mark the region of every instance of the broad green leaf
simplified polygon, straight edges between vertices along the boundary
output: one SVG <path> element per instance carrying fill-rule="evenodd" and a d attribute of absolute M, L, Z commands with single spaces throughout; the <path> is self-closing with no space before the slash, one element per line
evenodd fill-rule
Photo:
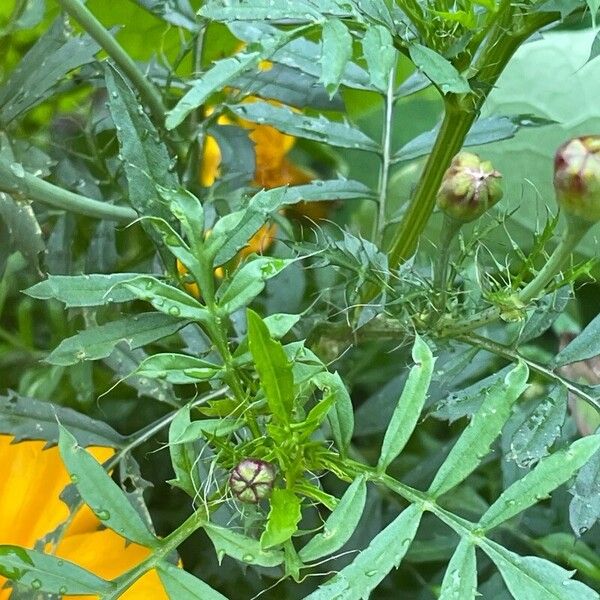
<path fill-rule="evenodd" d="M 346 26 L 343 22 L 337 19 L 328 19 L 323 23 L 322 36 L 323 43 L 322 50 L 322 54 L 320 62 L 322 71 L 320 80 L 325 86 L 331 97 L 335 94 L 340 84 L 346 65 L 352 58 L 352 37 Z"/>
<path fill-rule="evenodd" d="M 34 439 L 42 440 L 55 445 L 58 441 L 58 422 L 70 430 L 81 446 L 89 446 L 93 445 L 120 448 L 125 445 L 126 438 L 122 436 L 106 423 L 77 412 L 70 408 L 32 398 L 24 397 L 9 391 L 8 396 L 0 396 L 0 433 L 12 436 L 17 441 Z"/>
<path fill-rule="evenodd" d="M 323 584 L 314 592 L 307 596 L 304 600 L 333 600 L 337 599 L 350 600 L 361 600 L 368 597 L 371 591 L 375 589 L 392 569 L 399 566 L 415 535 L 422 515 L 421 508 L 416 505 L 412 505 L 407 508 L 391 523 L 376 536 L 365 550 L 359 553 L 352 563 L 344 568 L 332 578 Z"/>
<path fill-rule="evenodd" d="M 530 507 L 570 478 L 577 470 L 583 466 L 600 447 L 600 435 L 586 437 L 576 441 L 568 448 L 560 450 L 541 460 L 536 467 L 506 489 L 481 518 L 478 524 L 483 529 L 492 529 L 508 519 Z"/>
<path fill-rule="evenodd" d="M 362 515 L 366 499 L 366 482 L 364 477 L 358 476 L 345 492 L 338 504 L 324 523 L 322 532 L 314 535 L 306 545 L 300 550 L 299 555 L 303 562 L 309 562 L 331 554 L 342 548 L 352 535 Z"/>
<path fill-rule="evenodd" d="M 266 281 L 277 275 L 290 264 L 296 260 L 262 256 L 248 261 L 237 270 L 229 283 L 222 284 L 217 293 L 217 299 L 222 309 L 230 314 L 252 302 L 264 289 Z"/>
<path fill-rule="evenodd" d="M 600 450 L 590 459 L 588 463 L 581 468 L 570 491 L 573 496 L 569 509 L 569 520 L 572 528 L 576 535 L 582 535 L 593 527 L 593 526 L 600 517 Z"/>
<path fill-rule="evenodd" d="M 448 60 L 433 50 L 418 43 L 414 43 L 409 45 L 409 52 L 411 59 L 418 68 L 423 71 L 440 90 L 445 94 L 452 92 L 455 93 L 467 93 L 471 91 L 467 81 Z"/>
<path fill-rule="evenodd" d="M 56 594 L 96 595 L 100 593 L 107 594 L 114 590 L 114 584 L 101 578 L 73 563 L 51 555 L 47 555 L 35 550 L 31 550 L 11 545 L 0 545 L 0 575 L 31 589 L 32 598 L 41 592 Z"/>
<path fill-rule="evenodd" d="M 221 370 L 220 366 L 196 357 L 184 354 L 166 353 L 158 353 L 150 356 L 143 360 L 135 372 L 137 376 L 163 380 L 175 384 L 191 384 L 210 379 L 217 375 Z"/>
<path fill-rule="evenodd" d="M 358 9 L 360 14 L 368 15 L 370 18 L 367 23 L 371 20 L 386 26 L 391 30 L 396 30 L 396 24 L 388 6 L 385 0 L 354 0 L 354 3 Z"/>
<path fill-rule="evenodd" d="M 283 424 L 290 422 L 293 408 L 294 396 L 294 385 L 291 364 L 286 355 L 281 344 L 271 338 L 267 327 L 257 313 L 248 308 L 247 313 L 249 348 L 260 380 L 260 384 L 265 394 L 270 409 L 275 419 Z"/>
<path fill-rule="evenodd" d="M 447 567 L 446 571 L 442 584 L 439 600 L 475 600 L 477 589 L 477 573 L 475 547 L 470 540 L 466 538 L 462 538 Z"/>
<path fill-rule="evenodd" d="M 201 107 L 214 92 L 222 90 L 228 83 L 246 70 L 257 66 L 259 62 L 270 55 L 286 38 L 280 33 L 277 37 L 262 39 L 260 48 L 252 47 L 231 57 L 216 61 L 213 66 L 194 83 L 191 88 L 167 115 L 166 124 L 167 129 L 172 130 L 182 123 L 185 118 L 193 111 Z"/>
<path fill-rule="evenodd" d="M 0 88 L 0 122 L 3 128 L 15 118 L 50 96 L 55 88 L 69 72 L 83 65 L 93 62 L 100 47 L 89 35 L 76 36 L 70 35 L 63 20 L 58 18 L 45 34 L 41 36 L 20 62 Z"/>
<path fill-rule="evenodd" d="M 76 440 L 64 427 L 60 426 L 59 445 L 60 454 L 72 480 L 83 499 L 102 523 L 120 535 L 129 540 L 150 548 L 155 547 L 158 542 L 157 538 L 149 531 L 139 515 L 127 499 L 124 493 L 111 478 L 100 464 L 84 449 L 78 445 Z"/>
<path fill-rule="evenodd" d="M 204 17 L 217 21 L 242 21 L 247 20 L 251 21 L 278 20 L 282 19 L 287 20 L 291 19 L 303 22 L 315 22 L 323 20 L 323 16 L 312 3 L 301 0 L 296 0 L 291 4 L 285 0 L 233 0 L 228 3 L 213 1 L 207 3 L 200 9 L 199 14 Z"/>
<path fill-rule="evenodd" d="M 499 434 L 510 414 L 512 406 L 527 387 L 528 369 L 524 363 L 519 363 L 506 377 L 503 386 L 496 389 L 496 393 L 488 395 L 479 409 L 473 415 L 470 422 L 448 455 L 442 466 L 438 471 L 428 491 L 432 495 L 439 496 L 458 484 L 472 472 L 489 451 L 492 443 Z"/>
<path fill-rule="evenodd" d="M 126 342 L 130 348 L 137 348 L 173 334 L 183 327 L 187 323 L 179 318 L 155 312 L 133 315 L 121 320 L 113 321 L 103 325 L 84 330 L 76 335 L 62 341 L 56 349 L 45 359 L 51 364 L 67 366 L 85 360 L 93 360 L 108 357 L 119 342 Z"/>
<path fill-rule="evenodd" d="M 538 402 L 512 436 L 510 443 L 510 452 L 506 459 L 513 459 L 519 466 L 529 467 L 547 454 L 549 448 L 560 434 L 565 419 L 567 407 L 567 392 L 564 386 L 557 385 L 547 396 Z"/>
<path fill-rule="evenodd" d="M 169 598 L 180 600 L 227 600 L 227 598 L 215 590 L 207 584 L 190 573 L 169 563 L 163 561 L 157 564 L 157 571 L 161 581 L 164 586 Z"/>
<path fill-rule="evenodd" d="M 169 444 L 183 444 L 193 442 L 203 438 L 207 440 L 209 436 L 223 436 L 233 432 L 243 426 L 243 422 L 238 419 L 225 417 L 216 419 L 204 419 L 190 422 L 183 428 L 177 436 L 173 435 L 169 440 Z"/>
<path fill-rule="evenodd" d="M 109 101 L 109 109 L 115 125 L 128 184 L 130 205 L 141 215 L 159 217 L 168 222 L 173 222 L 173 218 L 158 190 L 159 186 L 165 189 L 178 189 L 178 179 L 173 171 L 171 158 L 154 125 L 137 99 L 132 89 L 119 72 L 109 65 L 105 69 L 105 78 Z M 156 239 L 150 224 L 142 220 L 142 225 Z"/>
<path fill-rule="evenodd" d="M 112 302 L 118 303 L 130 301 L 136 298 L 135 294 L 124 288 L 114 288 L 116 284 L 136 277 L 138 273 L 115 273 L 110 275 L 96 274 L 73 276 L 49 275 L 48 278 L 26 289 L 24 293 L 34 298 L 41 299 L 56 299 L 64 303 L 67 308 L 78 307 L 100 306 Z"/>
<path fill-rule="evenodd" d="M 363 54 L 369 69 L 369 75 L 371 83 L 381 91 L 387 91 L 389 83 L 390 75 L 396 61 L 396 51 L 393 45 L 393 40 L 388 29 L 380 25 L 375 25 L 368 28 L 366 33 L 363 38 L 362 43 Z"/>
<path fill-rule="evenodd" d="M 205 307 L 190 295 L 183 291 L 167 284 L 149 275 L 140 275 L 116 285 L 117 289 L 123 287 L 140 299 L 148 302 L 159 311 L 176 318 L 193 320 L 201 322 L 207 319 L 209 314 Z"/>
<path fill-rule="evenodd" d="M 284 559 L 283 551 L 276 549 L 263 549 L 259 541 L 226 528 L 211 523 L 207 523 L 204 528 L 208 536 L 214 545 L 218 560 L 220 564 L 226 554 L 235 559 L 245 563 L 266 567 L 273 567 L 282 564 Z"/>
<path fill-rule="evenodd" d="M 268 329 L 271 336 L 275 339 L 279 339 L 285 336 L 301 319 L 301 315 L 295 314 L 279 313 L 275 313 L 264 318 L 263 320 Z"/>
<path fill-rule="evenodd" d="M 589 578 L 593 581 L 600 582 L 600 556 L 586 543 L 572 534 L 563 532 L 555 532 L 535 540 L 534 546 L 540 549 L 544 554 L 555 562 L 560 563 L 572 568 L 577 569 L 580 576 Z"/>
<path fill-rule="evenodd" d="M 415 365 L 411 370 L 388 427 L 385 434 L 377 467 L 380 472 L 384 472 L 400 453 L 409 439 L 417 423 L 426 399 L 433 372 L 435 360 L 428 345 L 416 334 L 412 352 L 412 357 Z"/>
<path fill-rule="evenodd" d="M 258 101 L 252 103 L 229 105 L 230 110 L 239 117 L 257 123 L 268 124 L 285 133 L 298 137 L 309 139 L 339 147 L 358 149 L 369 151 L 378 151 L 379 145 L 365 134 L 346 121 L 332 121 L 323 116 L 313 117 L 293 112 L 290 108 L 272 105 L 265 102 Z"/>
<path fill-rule="evenodd" d="M 189 404 L 180 409 L 176 414 L 169 428 L 169 451 L 172 465 L 175 475 L 175 479 L 170 480 L 168 483 L 183 490 L 192 498 L 196 498 L 201 484 L 195 462 L 197 457 L 194 448 L 193 444 L 185 444 L 179 443 L 187 427 L 191 424 L 190 413 L 190 408 Z"/>
<path fill-rule="evenodd" d="M 272 492 L 270 499 L 270 508 L 265 529 L 262 534 L 260 540 L 260 545 L 264 549 L 279 545 L 290 539 L 297 530 L 298 523 L 301 518 L 301 500 L 291 489 L 275 488 Z"/>
<path fill-rule="evenodd" d="M 480 547 L 497 566 L 507 586 L 515 600 L 530 600 L 534 599 L 553 600 L 597 600 L 600 596 L 593 590 L 581 582 L 571 579 L 574 572 L 566 570 L 544 559 L 533 556 L 522 557 L 514 553 L 490 540 L 485 540 L 485 543 L 480 543 Z"/>
<path fill-rule="evenodd" d="M 354 429 L 354 415 L 352 401 L 344 383 L 338 373 L 332 373 L 324 371 L 312 377 L 312 382 L 327 395 L 332 394 L 335 398 L 335 403 L 332 410 L 328 413 L 328 418 L 334 440 L 339 450 L 342 454 L 346 454 L 350 445 Z"/>
<path fill-rule="evenodd" d="M 555 366 L 560 366 L 571 363 L 589 359 L 600 354 L 600 314 L 589 323 L 581 333 L 562 350 L 558 353 L 553 362 Z"/>

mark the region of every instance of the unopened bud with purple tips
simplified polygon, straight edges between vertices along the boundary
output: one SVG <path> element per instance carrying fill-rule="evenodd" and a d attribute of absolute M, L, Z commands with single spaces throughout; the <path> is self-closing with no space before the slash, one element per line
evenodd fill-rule
<path fill-rule="evenodd" d="M 229 485 L 235 497 L 242 502 L 249 503 L 257 503 L 261 500 L 269 496 L 273 487 L 276 475 L 275 467 L 271 463 L 258 459 L 248 458 L 241 461 L 231 472 L 229 480 Z"/>
<path fill-rule="evenodd" d="M 437 205 L 445 214 L 462 223 L 470 222 L 478 218 L 489 208 L 498 202 L 502 196 L 502 190 L 500 184 L 501 174 L 494 169 L 490 161 L 481 160 L 478 155 L 468 152 L 460 152 L 453 159 L 443 178 L 442 183 L 437 195 Z"/>
<path fill-rule="evenodd" d="M 554 184 L 557 200 L 562 209 L 568 214 L 590 222 L 600 221 L 600 136 L 590 135 L 571 139 L 560 146 L 556 152 L 554 166 Z"/>

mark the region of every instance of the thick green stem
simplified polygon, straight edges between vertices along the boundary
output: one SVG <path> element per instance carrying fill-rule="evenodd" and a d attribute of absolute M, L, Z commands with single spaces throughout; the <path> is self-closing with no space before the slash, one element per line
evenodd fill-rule
<path fill-rule="evenodd" d="M 138 91 L 142 99 L 146 103 L 157 122 L 164 123 L 166 109 L 160 92 L 138 67 L 134 61 L 110 33 L 80 0 L 57 0 L 61 7 L 76 20 L 97 43 L 102 47 L 132 82 Z"/>
<path fill-rule="evenodd" d="M 10 163 L 0 160 L 0 191 L 30 200 L 38 201 L 53 207 L 97 218 L 115 221 L 123 223 L 130 223 L 136 219 L 138 215 L 132 208 L 116 206 L 88 198 L 63 189 L 33 175 L 25 171 L 20 163 Z"/>
<path fill-rule="evenodd" d="M 447 215 L 444 215 L 440 236 L 439 244 L 437 246 L 437 259 L 434 268 L 433 285 L 435 289 L 440 290 L 444 301 L 447 289 L 447 278 L 450 255 L 450 249 L 455 237 L 459 231 L 463 223 Z M 440 300 L 440 306 L 443 306 L 444 302 Z"/>

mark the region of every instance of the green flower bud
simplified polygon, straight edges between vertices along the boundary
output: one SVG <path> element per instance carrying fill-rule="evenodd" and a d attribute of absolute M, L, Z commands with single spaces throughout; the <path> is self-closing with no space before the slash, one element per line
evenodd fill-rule
<path fill-rule="evenodd" d="M 475 154 L 467 152 L 461 152 L 454 157 L 450 166 L 444 175 L 440 189 L 437 195 L 437 206 L 448 215 L 458 221 L 466 223 L 474 220 L 481 216 L 486 210 L 498 202 L 502 196 L 502 190 L 499 181 L 502 175 L 494 169 L 490 161 L 483 161 Z"/>
<path fill-rule="evenodd" d="M 572 139 L 560 146 L 555 155 L 554 170 L 554 185 L 558 204 L 567 214 L 576 216 L 586 221 L 594 222 L 600 220 L 600 136 L 585 136 Z"/>
<path fill-rule="evenodd" d="M 249 503 L 257 503 L 270 495 L 275 479 L 276 474 L 275 467 L 271 464 L 263 460 L 251 458 L 248 458 L 241 461 L 231 472 L 229 480 L 229 486 L 236 498 L 242 502 Z"/>

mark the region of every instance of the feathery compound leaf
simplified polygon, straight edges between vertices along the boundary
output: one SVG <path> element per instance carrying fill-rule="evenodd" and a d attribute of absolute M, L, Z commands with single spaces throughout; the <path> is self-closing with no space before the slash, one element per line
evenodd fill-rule
<path fill-rule="evenodd" d="M 412 357 L 415 365 L 411 370 L 384 437 L 382 448 L 377 468 L 380 472 L 384 472 L 395 458 L 399 455 L 407 442 L 415 427 L 426 399 L 427 393 L 431 380 L 435 360 L 428 345 L 416 334 L 412 352 Z"/>
<path fill-rule="evenodd" d="M 313 140 L 341 147 L 360 149 L 368 151 L 378 151 L 379 147 L 377 143 L 361 131 L 346 122 L 332 121 L 322 116 L 317 118 L 295 113 L 290 108 L 274 106 L 265 102 L 255 102 L 228 106 L 237 116 L 258 123 L 271 125 L 283 132 L 294 136 Z"/>
<path fill-rule="evenodd" d="M 466 538 L 462 538 L 453 555 L 447 567 L 445 575 L 442 584 L 439 600 L 474 600 L 476 595 L 477 581 L 477 573 L 475 547 L 471 541 Z"/>
<path fill-rule="evenodd" d="M 196 383 L 203 380 L 208 380 L 216 376 L 221 370 L 220 366 L 196 357 L 184 354 L 168 353 L 160 353 L 147 357 L 139 366 L 134 373 L 138 376 L 164 380 L 169 383 L 178 384 L 185 384 Z"/>
<path fill-rule="evenodd" d="M 370 592 L 376 588 L 379 584 L 394 567 L 398 567 L 415 536 L 422 514 L 421 508 L 416 505 L 411 505 L 402 512 L 399 516 L 374 538 L 366 549 L 360 553 L 354 561 L 308 596 L 303 600 L 334 600 L 343 598 L 345 600 L 360 600 L 368 597 Z"/>
<path fill-rule="evenodd" d="M 26 440 L 43 440 L 51 444 L 57 443 L 59 434 L 57 421 L 68 428 L 77 439 L 78 443 L 82 446 L 98 445 L 119 448 L 123 446 L 126 439 L 106 423 L 77 412 L 72 409 L 47 402 L 21 396 L 9 391 L 8 396 L 0 396 L 0 433 L 10 435 L 17 441 Z"/>
<path fill-rule="evenodd" d="M 113 302 L 117 303 L 130 301 L 136 298 L 135 294 L 124 288 L 113 289 L 116 284 L 136 277 L 138 273 L 117 273 L 109 275 L 95 274 L 75 276 L 63 276 L 49 275 L 47 279 L 32 286 L 23 292 L 30 296 L 39 299 L 56 299 L 64 303 L 67 308 L 74 307 L 81 307 L 98 306 Z"/>
<path fill-rule="evenodd" d="M 482 517 L 478 524 L 483 529 L 492 529 L 513 516 L 523 511 L 545 497 L 560 485 L 565 482 L 580 468 L 587 462 L 600 446 L 600 435 L 586 437 L 575 442 L 567 449 L 560 450 L 541 460 L 535 468 L 513 484 L 503 492 Z"/>
<path fill-rule="evenodd" d="M 363 54 L 368 66 L 370 82 L 381 91 L 386 91 L 388 87 L 391 72 L 396 60 L 396 51 L 393 45 L 393 40 L 388 28 L 378 25 L 369 27 L 362 41 Z"/>
<path fill-rule="evenodd" d="M 331 98 L 335 94 L 340 84 L 346 65 L 352 59 L 352 37 L 344 23 L 337 19 L 327 19 L 323 25 L 322 37 L 323 41 L 322 54 L 320 61 L 322 69 L 320 81 L 324 84 Z"/>
<path fill-rule="evenodd" d="M 102 523 L 129 540 L 148 547 L 155 547 L 159 540 L 149 531 L 139 515 L 129 502 L 124 493 L 110 477 L 99 463 L 85 450 L 78 445 L 76 439 L 61 425 L 59 439 L 59 450 L 64 463 L 72 479 L 83 499 Z"/>
<path fill-rule="evenodd" d="M 204 528 L 208 536 L 214 545 L 218 560 L 220 565 L 225 555 L 245 563 L 266 567 L 272 567 L 280 565 L 284 559 L 283 551 L 276 549 L 271 549 L 267 550 L 263 549 L 259 541 L 228 529 L 211 523 L 207 523 Z"/>
<path fill-rule="evenodd" d="M 439 87 L 444 95 L 451 92 L 458 93 L 467 93 L 471 91 L 467 81 L 448 60 L 433 50 L 420 44 L 414 44 L 409 45 L 409 52 L 411 59 L 418 68 L 424 72 L 435 85 Z"/>
<path fill-rule="evenodd" d="M 135 315 L 82 331 L 76 335 L 62 341 L 59 345 L 46 359 L 50 364 L 66 366 L 78 363 L 84 360 L 95 360 L 109 356 L 119 342 L 126 342 L 130 348 L 137 348 L 173 334 L 187 324 L 185 321 L 175 317 L 154 312 Z"/>
<path fill-rule="evenodd" d="M 90 572 L 71 562 L 51 555 L 47 555 L 37 551 L 10 545 L 0 545 L 0 575 L 31 589 L 32 597 L 37 597 L 38 592 L 45 592 L 53 594 L 86 595 L 109 594 L 115 587 L 113 583 L 102 579 Z"/>
<path fill-rule="evenodd" d="M 184 570 L 166 562 L 160 562 L 157 566 L 157 572 L 167 592 L 169 598 L 180 600 L 226 600 L 228 599 L 201 580 Z"/>
<path fill-rule="evenodd" d="M 489 540 L 479 544 L 481 548 L 497 566 L 510 592 L 516 600 L 596 600 L 600 598 L 599 594 L 581 582 L 570 579 L 575 571 L 568 571 L 544 559 L 532 556 L 522 557 Z"/>
<path fill-rule="evenodd" d="M 365 478 L 359 475 L 347 489 L 337 505 L 323 525 L 323 532 L 316 535 L 300 550 L 299 555 L 303 562 L 313 561 L 324 556 L 330 555 L 340 549 L 351 537 L 362 515 L 366 499 L 367 486 Z"/>
<path fill-rule="evenodd" d="M 284 424 L 290 422 L 293 407 L 294 391 L 292 367 L 281 344 L 271 338 L 267 327 L 257 313 L 248 308 L 247 313 L 249 348 L 260 379 L 260 383 L 265 395 L 270 409 L 275 419 Z"/>
<path fill-rule="evenodd" d="M 301 502 L 297 495 L 290 489 L 275 488 L 272 492 L 270 500 L 270 510 L 268 515 L 266 527 L 260 539 L 261 548 L 266 549 L 281 544 L 290 539 L 293 534 L 297 531 L 297 525 L 301 518 Z"/>
<path fill-rule="evenodd" d="M 524 363 L 519 363 L 506 377 L 503 386 L 496 388 L 495 392 L 488 395 L 481 406 L 472 417 L 470 423 L 462 434 L 438 471 L 428 491 L 432 495 L 438 496 L 446 492 L 464 480 L 478 465 L 481 460 L 489 451 L 491 444 L 499 434 L 510 414 L 512 406 L 527 387 L 528 369 Z"/>

